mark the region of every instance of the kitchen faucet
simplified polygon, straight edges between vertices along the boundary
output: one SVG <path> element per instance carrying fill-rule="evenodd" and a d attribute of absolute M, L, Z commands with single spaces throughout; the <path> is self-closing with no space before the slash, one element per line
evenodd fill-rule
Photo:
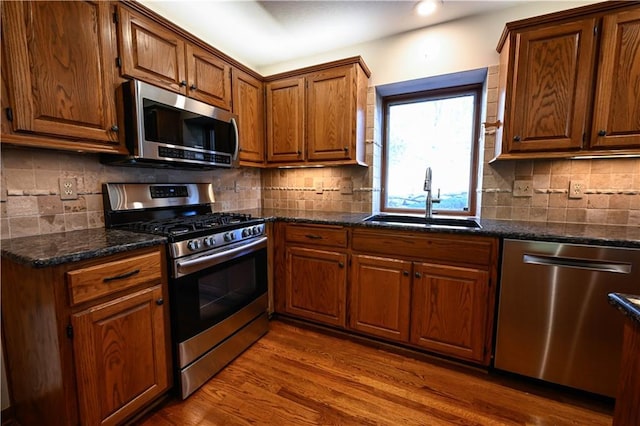
<path fill-rule="evenodd" d="M 433 213 L 432 212 L 432 203 L 440 203 L 440 189 L 438 189 L 438 194 L 436 198 L 432 198 L 432 188 L 431 190 L 432 182 L 432 172 L 431 167 L 427 167 L 426 170 L 424 185 L 424 189 L 427 193 L 426 197 L 425 210 L 425 218 L 431 218 Z"/>

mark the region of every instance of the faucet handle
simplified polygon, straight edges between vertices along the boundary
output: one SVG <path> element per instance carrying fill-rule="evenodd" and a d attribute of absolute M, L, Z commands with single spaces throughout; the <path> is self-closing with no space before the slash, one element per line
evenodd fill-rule
<path fill-rule="evenodd" d="M 440 188 L 438 188 L 437 197 L 432 199 L 432 203 L 440 203 L 441 199 L 440 201 Z"/>

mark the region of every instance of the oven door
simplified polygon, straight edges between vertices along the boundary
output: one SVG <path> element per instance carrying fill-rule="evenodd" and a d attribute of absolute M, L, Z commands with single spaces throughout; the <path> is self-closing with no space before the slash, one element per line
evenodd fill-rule
<path fill-rule="evenodd" d="M 172 280 L 170 286 L 172 319 L 174 339 L 180 344 L 204 333 L 209 329 L 244 310 L 255 305 L 256 300 L 266 300 L 267 288 L 267 260 L 266 237 L 261 237 L 248 243 L 244 242 L 239 245 L 227 247 L 188 259 L 178 259 L 173 262 Z M 252 308 L 258 312 L 254 317 L 265 312 L 267 307 L 264 303 L 264 307 Z M 188 360 L 181 360 L 180 364 L 186 364 Z"/>

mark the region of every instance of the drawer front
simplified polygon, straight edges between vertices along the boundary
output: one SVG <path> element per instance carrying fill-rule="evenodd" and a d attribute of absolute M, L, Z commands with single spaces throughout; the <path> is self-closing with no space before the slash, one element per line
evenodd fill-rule
<path fill-rule="evenodd" d="M 425 235 L 419 235 L 407 233 L 361 230 L 353 231 L 352 245 L 353 251 L 399 256 L 403 256 L 420 259 L 434 260 L 457 264 L 469 264 L 481 266 L 491 266 L 495 261 L 497 243 L 495 239 L 488 237 L 475 237 L 459 236 L 451 234 Z"/>
<path fill-rule="evenodd" d="M 162 275 L 162 263 L 160 251 L 151 252 L 124 259 L 75 270 L 66 273 L 72 304 L 77 304 L 101 297 L 147 282 L 160 282 Z"/>
<path fill-rule="evenodd" d="M 346 247 L 348 239 L 347 234 L 347 229 L 340 227 L 287 225 L 285 232 L 285 237 L 287 242 L 293 242 L 300 243 L 323 246 Z"/>

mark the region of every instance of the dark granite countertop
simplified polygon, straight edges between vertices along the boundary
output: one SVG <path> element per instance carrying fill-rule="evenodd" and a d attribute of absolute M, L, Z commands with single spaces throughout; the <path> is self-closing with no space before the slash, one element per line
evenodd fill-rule
<path fill-rule="evenodd" d="M 428 232 L 481 235 L 505 238 L 535 240 L 634 248 L 640 248 L 640 227 L 636 226 L 593 225 L 511 221 L 505 220 L 477 219 L 482 228 L 474 229 L 431 227 L 421 225 L 405 225 L 362 222 L 371 213 L 355 213 L 270 209 L 251 209 L 242 212 L 269 219 L 288 222 L 326 224 L 386 229 L 406 230 L 416 232 Z M 167 238 L 157 236 L 110 229 L 98 228 L 92 229 L 9 239 L 0 241 L 2 256 L 35 267 L 44 267 L 93 258 L 165 243 Z"/>
<path fill-rule="evenodd" d="M 640 296 L 636 295 L 632 295 L 617 293 L 609 293 L 608 295 L 609 303 L 618 308 L 622 313 L 631 318 L 640 324 Z"/>
<path fill-rule="evenodd" d="M 94 258 L 146 247 L 163 244 L 167 241 L 165 237 L 102 228 L 91 229 L 8 239 L 0 241 L 2 256 L 9 258 L 17 262 L 35 267 L 45 267 Z"/>
<path fill-rule="evenodd" d="M 422 225 L 404 225 L 361 222 L 372 213 L 353 213 L 310 211 L 279 209 L 253 209 L 244 212 L 269 219 L 291 222 L 327 224 L 376 228 L 407 230 L 417 232 L 432 232 L 481 235 L 517 239 L 546 241 L 634 248 L 640 248 L 640 226 L 593 225 L 583 224 L 532 222 L 486 219 L 478 218 L 481 228 L 477 229 L 430 227 Z"/>

